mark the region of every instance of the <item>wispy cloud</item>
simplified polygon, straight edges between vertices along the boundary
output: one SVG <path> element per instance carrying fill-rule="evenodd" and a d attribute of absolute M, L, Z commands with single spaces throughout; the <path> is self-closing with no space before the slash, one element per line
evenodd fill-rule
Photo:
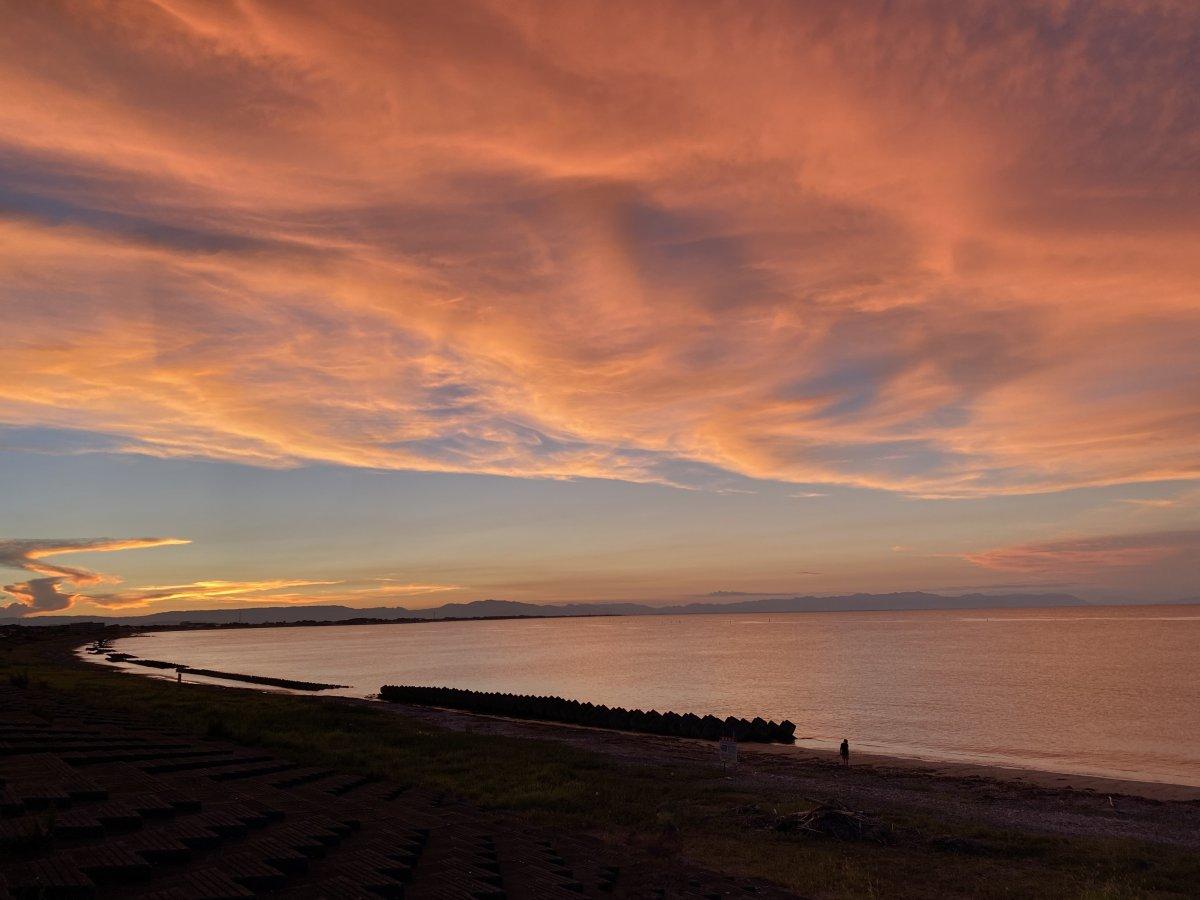
<path fill-rule="evenodd" d="M 383 602 L 409 597 L 463 590 L 461 585 L 415 582 L 393 577 L 371 578 L 369 586 L 338 580 L 293 579 L 225 580 L 205 580 L 180 584 L 150 585 L 112 590 L 97 590 L 96 586 L 116 584 L 123 580 L 118 576 L 46 561 L 47 557 L 86 552 L 108 552 L 186 544 L 190 541 L 174 538 L 99 538 L 91 539 L 0 539 L 0 567 L 28 571 L 44 576 L 4 586 L 2 590 L 14 599 L 8 606 L 0 606 L 0 613 L 19 616 L 67 610 L 81 604 L 112 609 L 138 608 L 161 604 L 192 604 L 200 606 L 241 601 L 251 601 L 287 604 Z"/>
<path fill-rule="evenodd" d="M 3 586 L 3 591 L 14 598 L 14 602 L 0 609 L 11 615 L 23 615 L 67 609 L 80 599 L 93 599 L 74 590 L 63 590 L 64 585 L 79 587 L 119 581 L 117 577 L 78 567 L 71 567 L 45 562 L 46 557 L 85 552 L 106 552 L 186 544 L 186 540 L 174 538 L 95 538 L 91 539 L 0 539 L 0 567 L 28 571 L 45 576 Z"/>
<path fill-rule="evenodd" d="M 965 555 L 967 561 L 989 569 L 1017 572 L 1033 575 L 1092 577 L 1111 573 L 1115 570 L 1140 570 L 1172 560 L 1200 560 L 1200 530 L 1186 530 L 1071 538 L 1022 544 Z"/>
<path fill-rule="evenodd" d="M 1188 509 L 1200 507 L 1200 489 L 1191 488 L 1177 492 L 1174 496 L 1168 497 L 1144 498 L 1123 498 L 1119 502 L 1148 510 L 1163 509 Z"/>
<path fill-rule="evenodd" d="M 350 588 L 337 594 L 338 601 L 357 599 L 366 597 L 395 598 L 460 591 L 465 587 L 457 584 L 404 582 L 394 579 L 382 578 L 374 580 L 385 583 L 371 587 Z"/>
<path fill-rule="evenodd" d="M 995 590 L 1012 591 L 1040 591 L 1051 590 L 1060 591 L 1079 586 L 1078 582 L 1063 580 L 1054 581 L 1026 581 L 944 585 L 925 589 L 931 592 L 940 592 L 991 591 Z"/>
<path fill-rule="evenodd" d="M 594 477 L 724 488 L 731 474 L 811 485 L 847 484 L 946 498 L 1200 477 L 1198 199 L 1193 183 L 1200 101 L 1194 67 L 1200 12 L 1195 5 L 1104 2 L 1071 9 L 1043 3 L 738 5 L 566 3 L 341 4 L 165 1 L 141 6 L 17 4 L 0 32 L 0 286 L 6 298 L 0 423 L 90 432 L 103 450 L 279 467 L 311 463 L 552 478 Z"/>
<path fill-rule="evenodd" d="M 90 593 L 79 595 L 76 599 L 107 608 L 145 607 L 158 602 L 183 601 L 195 603 L 204 603 L 208 601 L 233 601 L 247 599 L 261 599 L 258 595 L 301 587 L 326 586 L 340 584 L 335 581 L 288 580 L 270 580 L 234 582 L 228 581 L 204 581 L 181 585 L 153 586 L 113 592 Z M 274 602 L 310 602 L 313 598 L 306 595 L 291 595 L 272 593 L 270 599 Z"/>

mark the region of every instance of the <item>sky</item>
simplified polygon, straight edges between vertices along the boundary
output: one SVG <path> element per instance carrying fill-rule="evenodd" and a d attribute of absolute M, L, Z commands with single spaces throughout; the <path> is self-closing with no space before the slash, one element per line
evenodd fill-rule
<path fill-rule="evenodd" d="M 429 606 L 470 599 L 680 601 L 712 596 L 906 590 L 1064 592 L 1102 601 L 1162 601 L 1200 594 L 1200 8 L 1189 0 L 997 2 L 463 2 L 395 4 L 362 0 L 120 0 L 106 3 L 0 1 L 0 341 L 0 614 L 117 613 L 278 603 Z"/>

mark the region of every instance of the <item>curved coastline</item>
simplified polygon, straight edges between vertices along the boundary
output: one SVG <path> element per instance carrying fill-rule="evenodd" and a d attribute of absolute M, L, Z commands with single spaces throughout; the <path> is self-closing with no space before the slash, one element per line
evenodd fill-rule
<path fill-rule="evenodd" d="M 1047 788 L 1136 797 L 1169 802 L 1200 802 L 1200 783 L 1166 779 L 1147 773 L 1101 770 L 1083 771 L 1043 767 L 982 756 L 977 759 L 939 755 L 924 748 L 897 748 L 874 742 L 857 744 L 854 755 L 860 764 L 883 771 L 891 770 L 922 773 L 934 777 L 993 780 Z M 233 690 L 292 691 L 328 702 L 389 708 L 403 715 L 426 715 L 441 726 L 457 730 L 545 737 L 581 743 L 593 749 L 606 731 L 617 739 L 712 744 L 701 737 L 663 735 L 600 727 L 586 723 L 539 720 L 505 713 L 384 702 L 377 696 L 320 695 L 308 689 L 289 686 L 300 682 L 266 676 L 245 676 L 239 680 L 213 670 L 189 669 L 196 683 Z M 751 752 L 795 759 L 813 758 L 834 763 L 837 754 L 832 744 L 801 735 L 792 743 L 755 743 Z M 110 660 L 107 653 L 92 655 L 90 661 L 143 677 L 174 680 L 161 660 L 145 661 L 137 669 L 132 653 L 124 660 Z M 88 660 L 87 646 L 78 647 L 75 655 Z M 139 636 L 147 632 L 140 629 L 117 639 Z M 325 689 L 340 687 L 326 684 Z"/>

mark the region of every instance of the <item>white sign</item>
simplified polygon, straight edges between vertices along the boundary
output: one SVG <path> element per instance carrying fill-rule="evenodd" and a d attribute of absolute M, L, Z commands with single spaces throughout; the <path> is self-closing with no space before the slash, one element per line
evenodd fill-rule
<path fill-rule="evenodd" d="M 719 753 L 723 769 L 735 769 L 737 765 L 737 743 L 735 737 L 721 737 L 719 740 Z"/>

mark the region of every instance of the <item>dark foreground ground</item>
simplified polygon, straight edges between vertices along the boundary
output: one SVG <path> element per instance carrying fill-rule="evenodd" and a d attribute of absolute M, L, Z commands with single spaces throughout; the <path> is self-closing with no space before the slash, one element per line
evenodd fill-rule
<path fill-rule="evenodd" d="M 816 756 L 745 751 L 736 776 L 721 773 L 712 746 L 697 742 L 505 721 L 422 709 L 151 680 L 76 661 L 69 651 L 95 634 L 24 628 L 0 646 L 0 895 L 127 897 L 380 897 L 780 896 L 789 891 L 811 897 L 1200 897 L 1200 803 L 1056 789 L 979 777 L 948 778 L 909 768 L 864 766 L 845 771 Z"/>

